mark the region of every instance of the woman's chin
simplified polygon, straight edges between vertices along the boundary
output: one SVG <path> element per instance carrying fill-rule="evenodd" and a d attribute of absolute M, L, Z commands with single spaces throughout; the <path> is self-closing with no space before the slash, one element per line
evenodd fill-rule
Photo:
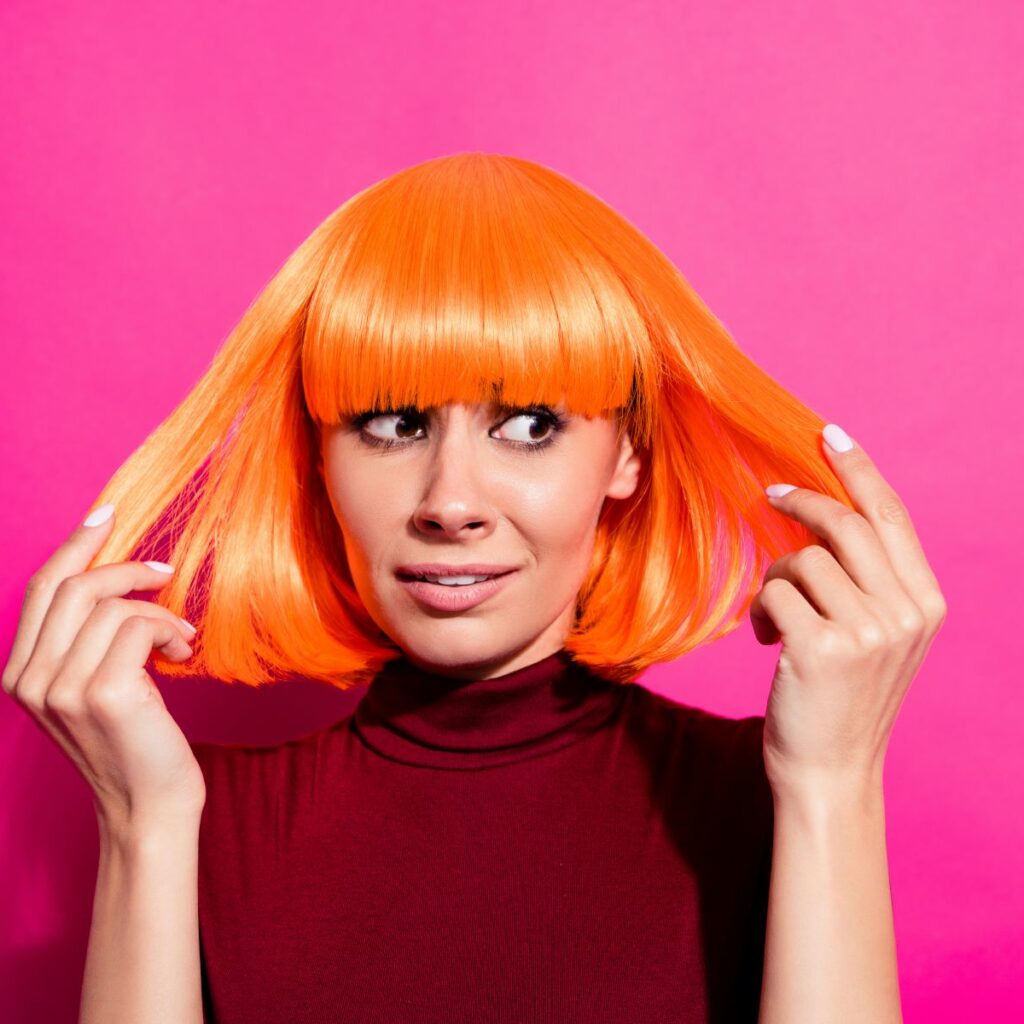
<path fill-rule="evenodd" d="M 408 624 L 395 641 L 409 659 L 427 670 L 443 675 L 489 667 L 514 654 L 515 645 L 509 645 L 509 637 L 496 635 L 493 625 L 480 622 L 440 622 L 432 620 L 425 624 L 424 632 L 430 635 L 420 635 L 418 630 L 408 630 Z"/>

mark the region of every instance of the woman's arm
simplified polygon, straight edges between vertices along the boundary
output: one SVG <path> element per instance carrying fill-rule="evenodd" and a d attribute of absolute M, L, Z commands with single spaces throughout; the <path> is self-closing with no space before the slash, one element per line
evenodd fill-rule
<path fill-rule="evenodd" d="M 880 782 L 839 790 L 776 795 L 772 861 L 763 980 L 759 1024 L 857 1024 L 899 1024 L 902 1020 L 886 848 L 883 792 Z"/>
<path fill-rule="evenodd" d="M 126 561 L 89 567 L 111 533 L 116 517 L 109 503 L 91 512 L 28 581 L 12 649 L 0 679 L 1 688 L 50 736 L 91 787 L 100 830 L 100 859 L 80 1011 L 83 1024 L 152 1023 L 202 1024 L 197 917 L 198 833 L 206 792 L 202 769 L 145 667 L 156 649 L 172 662 L 190 659 L 195 630 L 166 607 L 124 595 L 161 589 L 175 569 L 158 561 Z"/>
<path fill-rule="evenodd" d="M 79 1024 L 203 1024 L 198 925 L 198 837 L 201 812 L 143 827 L 116 827 L 100 820 L 100 859 L 81 1000 Z"/>
<path fill-rule="evenodd" d="M 897 1024 L 902 1020 L 887 864 L 882 778 L 885 755 L 895 720 L 917 671 L 944 620 L 947 606 L 904 505 L 861 447 L 833 423 L 823 428 L 826 455 L 855 508 L 813 489 L 784 484 L 765 489 L 776 508 L 805 525 L 820 541 L 786 554 L 770 566 L 750 611 L 758 641 L 782 644 L 765 715 L 763 755 L 775 811 L 760 1024 L 846 1023 Z"/>

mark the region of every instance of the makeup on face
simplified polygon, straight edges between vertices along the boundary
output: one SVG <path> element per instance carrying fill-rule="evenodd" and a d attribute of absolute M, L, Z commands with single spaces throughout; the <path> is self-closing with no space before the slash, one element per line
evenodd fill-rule
<path fill-rule="evenodd" d="M 441 573 L 426 573 L 413 576 L 400 573 L 396 574 L 405 589 L 419 602 L 435 610 L 460 612 L 475 607 L 502 590 L 519 570 L 511 568 L 491 574 L 461 570 L 451 567 Z"/>
<path fill-rule="evenodd" d="M 617 418 L 575 416 L 563 403 L 518 405 L 486 402 L 412 406 L 397 400 L 347 412 L 323 436 L 323 477 L 341 530 L 353 584 L 371 617 L 396 645 L 430 664 L 454 666 L 490 659 L 497 652 L 554 644 L 573 627 L 580 587 L 586 578 L 603 501 L 616 489 L 627 494 L 622 478 L 628 477 Z"/>

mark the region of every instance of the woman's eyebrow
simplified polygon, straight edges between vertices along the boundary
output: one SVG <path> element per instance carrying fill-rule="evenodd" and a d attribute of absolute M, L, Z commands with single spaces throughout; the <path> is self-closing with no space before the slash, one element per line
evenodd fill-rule
<path fill-rule="evenodd" d="M 512 408 L 527 408 L 538 406 L 551 405 L 551 403 L 539 402 L 531 402 L 521 403 L 496 399 L 477 403 L 463 403 L 461 404 L 478 405 L 489 410 L 498 410 Z M 421 412 L 435 412 L 450 405 L 459 404 L 453 401 L 428 405 L 409 405 L 398 408 L 405 410 L 413 410 Z M 554 403 L 551 407 L 558 407 L 559 403 Z"/>
<path fill-rule="evenodd" d="M 376 415 L 397 414 L 435 417 L 440 410 L 457 403 L 454 400 L 426 405 L 407 404 L 401 405 L 392 405 L 378 404 L 367 410 L 363 415 L 370 413 Z M 564 403 L 531 402 L 521 403 L 495 398 L 488 401 L 465 404 L 482 406 L 488 415 L 507 410 L 536 408 L 541 407 L 549 408 L 553 411 L 561 409 Z M 568 415 L 567 407 L 564 414 Z"/>

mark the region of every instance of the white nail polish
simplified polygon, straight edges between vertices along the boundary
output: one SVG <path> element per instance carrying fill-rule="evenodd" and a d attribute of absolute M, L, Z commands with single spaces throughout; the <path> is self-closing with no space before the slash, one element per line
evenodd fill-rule
<path fill-rule="evenodd" d="M 180 620 L 194 635 L 197 631 L 196 627 L 182 617 L 179 617 Z"/>
<path fill-rule="evenodd" d="M 780 497 L 796 489 L 797 486 L 783 483 L 768 485 L 765 490 L 768 497 Z"/>
<path fill-rule="evenodd" d="M 826 442 L 833 450 L 841 453 L 851 450 L 854 446 L 852 440 L 843 429 L 836 424 L 830 423 L 824 427 L 822 433 Z"/>
<path fill-rule="evenodd" d="M 108 520 L 114 512 L 114 505 L 109 503 L 99 506 L 94 510 L 83 520 L 82 525 L 88 527 L 92 527 L 100 525 Z"/>
<path fill-rule="evenodd" d="M 154 560 L 150 561 L 145 561 L 144 564 L 158 571 L 166 573 L 170 573 L 174 572 L 174 567 L 166 563 L 159 561 Z"/>

